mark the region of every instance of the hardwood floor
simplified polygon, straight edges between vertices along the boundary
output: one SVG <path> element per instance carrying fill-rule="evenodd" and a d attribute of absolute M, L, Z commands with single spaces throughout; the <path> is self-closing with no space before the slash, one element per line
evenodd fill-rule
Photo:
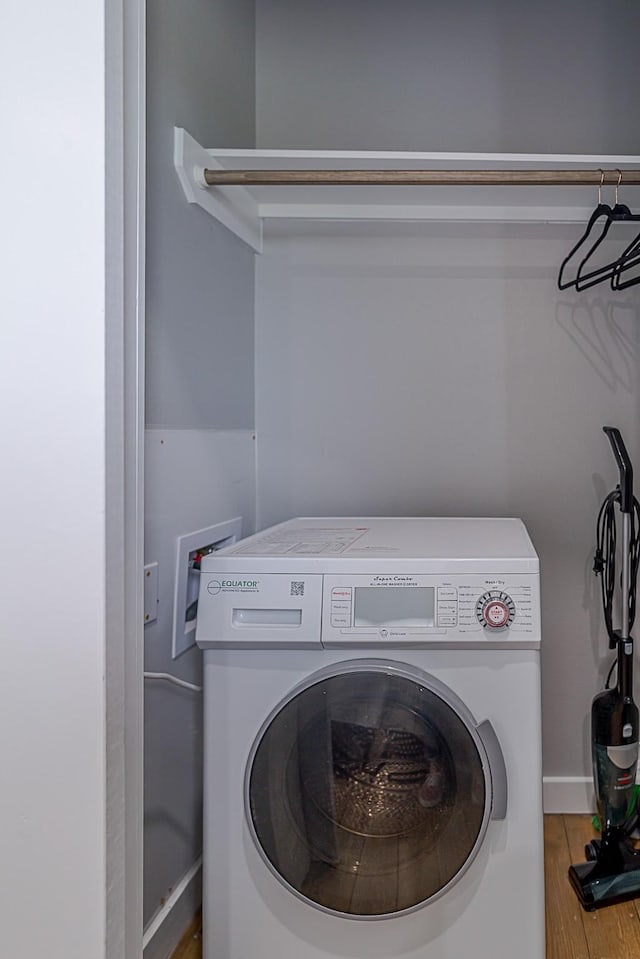
<path fill-rule="evenodd" d="M 637 959 L 640 955 L 640 899 L 591 912 L 582 910 L 567 879 L 567 869 L 570 862 L 584 861 L 584 844 L 594 837 L 589 816 L 564 815 L 560 816 L 545 816 L 545 858 L 547 959 Z"/>
<path fill-rule="evenodd" d="M 567 870 L 570 863 L 584 860 L 584 844 L 593 836 L 590 817 L 571 815 L 547 815 L 545 819 L 545 854 L 547 959 L 640 959 L 640 899 L 589 913 L 582 910 L 568 882 Z M 201 918 L 197 916 L 185 934 L 172 959 L 202 959 Z"/>
<path fill-rule="evenodd" d="M 176 950 L 170 959 L 201 959 L 202 955 L 202 936 L 201 932 L 202 922 L 202 918 L 200 913 L 198 913 L 183 936 Z"/>

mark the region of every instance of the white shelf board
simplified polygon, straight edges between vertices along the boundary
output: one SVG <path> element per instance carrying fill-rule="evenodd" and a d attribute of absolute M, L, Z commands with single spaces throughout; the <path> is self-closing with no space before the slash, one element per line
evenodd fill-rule
<path fill-rule="evenodd" d="M 563 186 L 299 186 L 206 187 L 203 169 L 506 169 L 596 169 L 620 170 L 640 168 L 640 156 L 541 154 L 516 154 L 278 150 L 204 149 L 185 130 L 175 128 L 175 165 L 188 200 L 203 207 L 259 252 L 262 248 L 263 220 L 283 220 L 293 225 L 301 220 L 336 221 L 431 221 L 554 223 L 586 223 L 598 200 L 595 187 Z M 625 186 L 623 178 L 619 199 L 635 210 L 640 206 L 640 187 Z M 603 188 L 603 202 L 613 203 L 614 187 Z"/>

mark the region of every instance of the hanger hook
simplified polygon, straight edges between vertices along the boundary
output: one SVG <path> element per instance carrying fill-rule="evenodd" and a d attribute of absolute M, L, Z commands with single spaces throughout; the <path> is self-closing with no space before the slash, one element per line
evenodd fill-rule
<path fill-rule="evenodd" d="M 600 172 L 601 176 L 600 183 L 598 187 L 598 204 L 601 205 L 602 195 L 602 188 L 604 183 L 605 175 L 604 169 L 600 168 Z"/>
<path fill-rule="evenodd" d="M 618 168 L 617 167 L 618 176 L 618 180 L 615 189 L 615 200 L 616 206 L 618 203 L 618 189 L 621 183 L 622 177 L 622 171 Z"/>

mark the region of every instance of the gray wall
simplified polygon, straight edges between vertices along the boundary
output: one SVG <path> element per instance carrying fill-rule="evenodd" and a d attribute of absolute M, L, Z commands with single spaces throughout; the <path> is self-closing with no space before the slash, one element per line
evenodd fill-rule
<path fill-rule="evenodd" d="M 262 526 L 290 515 L 327 512 L 516 514 L 525 517 L 541 555 L 543 572 L 545 775 L 582 777 L 590 773 L 586 719 L 591 696 L 609 663 L 590 563 L 595 518 L 602 495 L 615 484 L 616 472 L 601 426 L 609 422 L 622 428 L 632 455 L 638 452 L 638 289 L 612 297 L 600 286 L 578 300 L 555 289 L 558 266 L 579 232 L 575 228 L 442 225 L 429 228 L 383 228 L 326 227 L 336 235 L 290 241 L 272 236 L 257 263 L 256 398 L 258 436 L 258 522 Z M 501 152 L 640 153 L 638 117 L 640 6 L 631 0 L 518 3 L 496 0 L 480 4 L 465 0 L 351 0 L 257 0 L 257 142 L 260 147 Z"/>
<path fill-rule="evenodd" d="M 145 626 L 145 670 L 168 672 L 200 685 L 201 679 L 201 653 L 193 647 L 173 662 L 171 658 L 174 574 L 176 559 L 176 537 L 237 516 L 243 517 L 243 533 L 252 532 L 255 526 L 255 441 L 252 431 L 148 429 L 145 436 L 146 500 L 146 523 L 145 548 L 148 560 L 159 563 L 159 587 L 158 622 Z M 145 684 L 145 766 L 144 903 L 146 924 L 158 908 L 162 900 L 196 861 L 201 851 L 202 789 L 202 696 L 152 679 Z"/>
<path fill-rule="evenodd" d="M 634 0 L 538 0 L 535 4 L 505 0 L 348 0 L 257 0 L 257 143 L 262 147 L 447 151 L 640 153 L 637 93 L 640 82 L 640 59 L 636 53 L 640 28 L 640 5 Z"/>
<path fill-rule="evenodd" d="M 597 287 L 584 296 L 557 293 L 557 266 L 577 235 L 575 227 L 498 227 L 442 224 L 393 236 L 349 235 L 344 227 L 325 237 L 271 238 L 257 266 L 257 336 L 258 525 L 265 526 L 293 515 L 515 515 L 524 518 L 541 557 L 544 637 L 543 668 L 544 767 L 546 776 L 588 776 L 590 769 L 586 721 L 591 698 L 611 661 L 601 624 L 599 589 L 591 572 L 595 523 L 600 500 L 619 478 L 602 425 L 620 426 L 632 456 L 638 461 L 640 290 L 615 295 Z"/>
<path fill-rule="evenodd" d="M 253 254 L 245 245 L 200 209 L 187 205 L 173 166 L 173 126 L 182 126 L 204 146 L 253 146 L 255 121 L 254 96 L 254 21 L 252 0 L 187 0 L 178 4 L 165 0 L 150 0 L 147 9 L 148 108 L 147 119 L 147 425 L 164 427 L 251 428 L 253 424 Z"/>
<path fill-rule="evenodd" d="M 171 672 L 197 683 L 200 676 L 200 654 L 193 648 L 174 663 L 170 658 L 176 536 L 243 514 L 245 532 L 252 531 L 254 510 L 253 253 L 206 214 L 186 203 L 172 164 L 173 125 L 184 127 L 204 145 L 252 146 L 254 142 L 254 0 L 149 0 L 147 5 L 148 117 L 146 384 L 147 409 L 145 562 L 159 562 L 159 602 L 157 622 L 145 628 L 145 669 Z M 145 836 L 144 917 L 147 924 L 169 892 L 198 858 L 201 846 L 201 705 L 198 698 L 169 686 L 147 682 L 145 700 Z"/>

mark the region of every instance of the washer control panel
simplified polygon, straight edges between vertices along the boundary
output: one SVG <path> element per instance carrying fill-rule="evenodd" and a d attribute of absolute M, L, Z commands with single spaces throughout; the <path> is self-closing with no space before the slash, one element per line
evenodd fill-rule
<path fill-rule="evenodd" d="M 538 575 L 521 573 L 512 578 L 488 578 L 479 574 L 461 574 L 455 577 L 405 573 L 335 574 L 300 572 L 293 564 L 289 571 L 278 573 L 221 572 L 205 569 L 201 576 L 198 617 L 198 643 L 202 648 L 415 647 L 484 647 L 540 648 L 540 619 Z"/>
<path fill-rule="evenodd" d="M 446 580 L 430 575 L 374 574 L 370 576 L 324 576 L 323 592 L 322 645 L 329 646 L 350 644 L 431 645 L 454 639 L 469 643 L 519 645 L 540 638 L 538 575 L 521 575 L 517 578 L 489 578 L 474 574 Z"/>

